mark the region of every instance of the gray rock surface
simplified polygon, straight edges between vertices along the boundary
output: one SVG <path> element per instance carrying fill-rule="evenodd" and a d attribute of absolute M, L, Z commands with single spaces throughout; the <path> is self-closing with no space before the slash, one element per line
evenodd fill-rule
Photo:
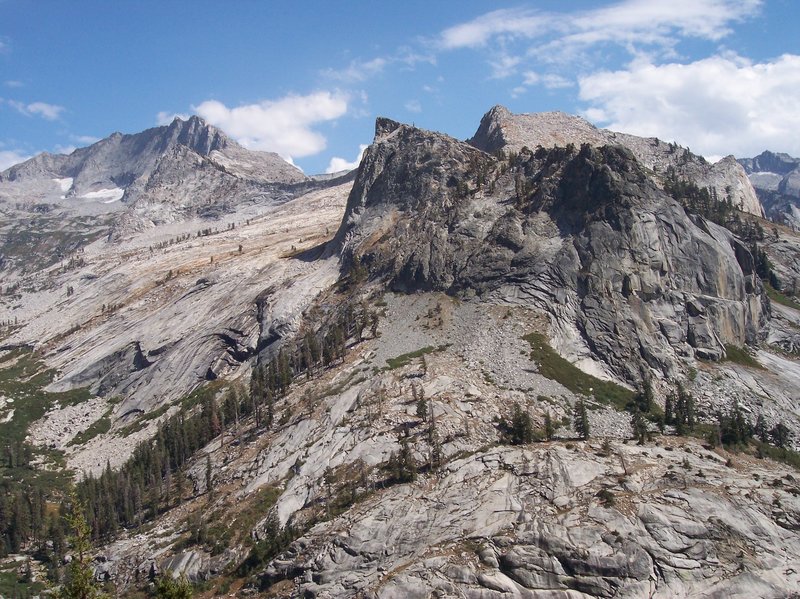
<path fill-rule="evenodd" d="M 724 344 L 754 344 L 763 334 L 767 316 L 766 301 L 747 248 L 727 230 L 698 218 L 690 218 L 678 204 L 662 193 L 628 149 L 616 145 L 576 150 L 553 149 L 521 154 L 511 165 L 446 136 L 379 119 L 375 143 L 365 153 L 337 238 L 346 261 L 355 256 L 397 290 L 440 290 L 464 296 L 472 293 L 538 307 L 551 314 L 551 327 L 574 341 L 572 359 L 592 358 L 620 379 L 637 382 L 651 369 L 666 377 L 674 376 L 681 355 L 714 360 L 724 357 Z"/>
<path fill-rule="evenodd" d="M 672 168 L 678 177 L 693 181 L 700 187 L 715 188 L 717 197 L 725 199 L 730 195 L 735 206 L 746 212 L 759 216 L 764 216 L 764 210 L 744 170 L 732 155 L 712 164 L 674 143 L 667 143 L 656 138 L 644 138 L 597 128 L 580 117 L 558 112 L 523 114 L 513 114 L 504 107 L 497 105 L 484 116 L 476 133 L 468 142 L 489 153 L 502 149 L 518 151 L 525 146 L 534 150 L 537 145 L 547 147 L 588 144 L 596 146 L 618 144 L 627 147 L 644 167 L 663 177 Z"/>

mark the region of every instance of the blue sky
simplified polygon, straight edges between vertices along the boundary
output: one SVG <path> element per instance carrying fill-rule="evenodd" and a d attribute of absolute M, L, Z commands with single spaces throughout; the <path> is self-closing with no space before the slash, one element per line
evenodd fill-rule
<path fill-rule="evenodd" d="M 380 114 L 466 139 L 474 132 L 483 113 L 497 103 L 517 112 L 557 110 L 582 115 L 597 125 L 677 142 L 712 158 L 730 153 L 747 157 L 767 148 L 800 156 L 800 87 L 800 5 L 794 0 L 659 0 L 484 2 L 472 1 L 340 2 L 172 1 L 0 0 L 0 169 L 40 151 L 66 152 L 118 131 L 133 133 L 168 121 L 175 115 L 199 114 L 250 148 L 277 151 L 311 174 L 349 166 L 372 137 L 374 118 Z"/>

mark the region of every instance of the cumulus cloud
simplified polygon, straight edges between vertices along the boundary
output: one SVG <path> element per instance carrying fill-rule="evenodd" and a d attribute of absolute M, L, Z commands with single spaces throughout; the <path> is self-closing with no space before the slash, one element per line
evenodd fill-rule
<path fill-rule="evenodd" d="M 14 165 L 28 160 L 31 156 L 15 150 L 0 150 L 0 172 Z"/>
<path fill-rule="evenodd" d="M 39 116 L 47 120 L 57 120 L 65 109 L 64 107 L 58 105 L 50 104 L 43 102 L 35 102 L 27 104 L 13 100 L 7 100 L 8 105 L 15 109 L 22 114 L 26 116 Z"/>
<path fill-rule="evenodd" d="M 348 98 L 342 94 L 323 91 L 305 95 L 290 95 L 278 100 L 267 100 L 257 103 L 230 108 L 217 100 L 208 100 L 192 108 L 194 112 L 213 125 L 219 127 L 249 149 L 276 152 L 286 158 L 298 158 L 315 154 L 325 149 L 327 141 L 323 135 L 313 129 L 314 125 L 339 118 L 348 111 Z"/>
<path fill-rule="evenodd" d="M 362 143 L 359 147 L 359 152 L 357 157 L 354 161 L 350 162 L 343 158 L 337 157 L 332 157 L 325 172 L 329 174 L 344 171 L 349 171 L 357 168 L 360 163 L 364 153 L 368 145 Z"/>
<path fill-rule="evenodd" d="M 657 65 L 645 61 L 637 62 L 622 70 L 599 72 L 579 79 L 579 96 L 588 105 L 584 113 L 591 121 L 615 130 L 677 141 L 704 155 L 717 156 L 732 153 L 741 157 L 755 155 L 766 149 L 800 155 L 800 65 L 800 56 L 787 54 L 771 61 L 754 63 L 735 55 L 715 56 L 687 64 L 672 63 Z"/>

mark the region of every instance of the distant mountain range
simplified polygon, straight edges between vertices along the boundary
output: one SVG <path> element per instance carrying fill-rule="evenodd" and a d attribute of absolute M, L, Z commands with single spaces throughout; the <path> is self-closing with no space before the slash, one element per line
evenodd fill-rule
<path fill-rule="evenodd" d="M 765 151 L 754 158 L 739 159 L 739 163 L 744 167 L 755 189 L 767 215 L 770 219 L 790 225 L 796 228 L 800 228 L 800 159 L 792 157 L 785 153 L 776 153 L 769 151 Z"/>

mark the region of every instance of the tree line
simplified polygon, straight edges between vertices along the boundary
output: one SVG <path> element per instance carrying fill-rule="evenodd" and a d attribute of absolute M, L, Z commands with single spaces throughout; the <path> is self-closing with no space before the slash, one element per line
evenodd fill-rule
<path fill-rule="evenodd" d="M 237 429 L 241 420 L 253 416 L 257 430 L 266 431 L 274 426 L 276 402 L 287 394 L 294 380 L 301 376 L 312 377 L 344 358 L 348 340 L 363 341 L 367 329 L 376 334 L 378 315 L 364 303 L 355 307 L 349 302 L 325 329 L 316 332 L 308 331 L 293 343 L 286 343 L 268 359 L 262 361 L 254 366 L 248 390 L 236 385 L 230 386 L 219 403 L 209 392 L 200 393 L 200 409 L 195 409 L 190 403 L 160 424 L 154 439 L 140 443 L 126 463 L 116 471 L 108 465 L 99 476 L 88 475 L 77 486 L 78 498 L 85 504 L 93 541 L 108 541 L 122 528 L 136 527 L 178 504 L 190 489 L 183 468 L 196 452 L 218 437 L 222 444 L 226 430 Z M 207 473 L 206 490 L 213 491 L 213 476 Z"/>

